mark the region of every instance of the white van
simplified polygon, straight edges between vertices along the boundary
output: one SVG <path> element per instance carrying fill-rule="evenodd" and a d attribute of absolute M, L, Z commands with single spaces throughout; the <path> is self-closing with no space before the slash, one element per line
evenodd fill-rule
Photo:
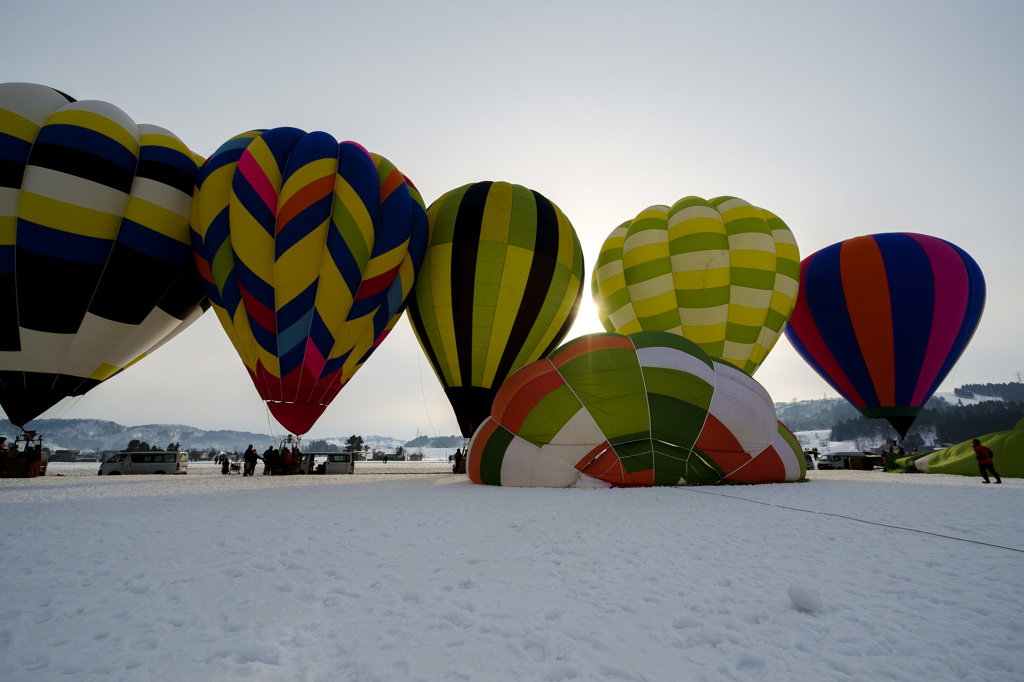
<path fill-rule="evenodd" d="M 354 456 L 350 453 L 303 453 L 314 459 L 314 462 L 319 462 L 315 467 L 312 473 L 329 475 L 336 474 L 354 474 Z"/>
<path fill-rule="evenodd" d="M 146 452 L 125 452 L 115 453 L 100 465 L 98 475 L 145 474 L 188 474 L 188 452 L 148 451 Z"/>

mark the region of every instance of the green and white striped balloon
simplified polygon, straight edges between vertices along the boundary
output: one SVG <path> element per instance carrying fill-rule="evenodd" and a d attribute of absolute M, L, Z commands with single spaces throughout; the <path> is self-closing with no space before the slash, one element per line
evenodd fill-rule
<path fill-rule="evenodd" d="M 627 335 L 641 331 L 669 331 L 695 342 L 709 355 L 733 364 L 752 377 L 780 336 L 793 309 L 799 286 L 800 258 L 796 242 L 788 226 L 774 214 L 735 197 L 719 197 L 707 200 L 689 195 L 671 206 L 655 205 L 615 228 L 603 244 L 592 278 L 592 295 L 605 329 Z"/>

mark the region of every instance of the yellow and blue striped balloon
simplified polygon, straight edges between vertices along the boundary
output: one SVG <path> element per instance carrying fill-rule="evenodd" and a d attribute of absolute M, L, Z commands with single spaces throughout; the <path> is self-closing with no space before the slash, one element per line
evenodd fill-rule
<path fill-rule="evenodd" d="M 224 143 L 202 168 L 193 209 L 193 249 L 215 311 L 262 397 L 277 420 L 294 434 L 305 433 L 393 327 L 401 315 L 426 250 L 430 232 L 422 199 L 410 181 L 390 162 L 352 142 L 339 142 L 327 133 L 278 128 L 245 132 Z"/>
<path fill-rule="evenodd" d="M 26 83 L 0 83 L 0 402 L 12 423 L 21 426 L 67 396 L 80 395 L 149 354 L 199 317 L 208 305 L 190 248 L 189 227 L 193 188 L 198 169 L 195 155 L 174 134 L 157 126 L 138 124 L 116 106 L 102 101 L 78 101 L 50 87 Z"/>
<path fill-rule="evenodd" d="M 793 310 L 799 287 L 800 258 L 797 244 L 788 226 L 774 214 L 737 198 L 725 196 L 707 200 L 690 195 L 670 206 L 654 205 L 614 229 L 602 246 L 592 277 L 592 294 L 602 323 L 607 330 L 629 335 L 641 331 L 668 331 L 692 340 L 711 357 L 727 361 L 752 376 L 779 338 Z"/>

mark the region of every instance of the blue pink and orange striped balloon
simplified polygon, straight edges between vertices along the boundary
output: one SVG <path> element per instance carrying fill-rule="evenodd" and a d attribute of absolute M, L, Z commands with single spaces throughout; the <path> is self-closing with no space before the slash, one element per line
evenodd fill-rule
<path fill-rule="evenodd" d="M 260 395 L 276 419 L 293 434 L 308 432 L 327 406 L 392 329 L 401 316 L 430 239 L 423 200 L 411 182 L 388 161 L 353 142 L 339 142 L 327 133 L 278 128 L 245 132 L 224 143 L 205 164 L 198 179 L 192 219 L 192 238 L 197 264 L 218 317 L 244 363 Z"/>
<path fill-rule="evenodd" d="M 985 300 L 985 282 L 978 264 L 961 248 L 933 236 L 907 233 L 890 233 L 857 237 L 827 247 L 801 261 L 800 292 L 785 335 L 816 372 L 868 418 L 886 418 L 903 438 L 922 409 L 962 354 L 980 322 Z"/>

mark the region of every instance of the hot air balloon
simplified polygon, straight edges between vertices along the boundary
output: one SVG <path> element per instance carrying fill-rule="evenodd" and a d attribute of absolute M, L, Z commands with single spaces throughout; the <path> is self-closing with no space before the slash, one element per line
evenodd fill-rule
<path fill-rule="evenodd" d="M 423 200 L 412 184 L 392 163 L 353 142 L 339 142 L 325 132 L 308 133 L 291 127 L 244 132 L 223 144 L 208 160 L 199 177 L 193 211 L 193 246 L 197 263 L 215 311 L 272 415 L 291 432 L 300 436 L 308 431 L 333 399 L 386 336 L 402 314 L 430 237 Z"/>
<path fill-rule="evenodd" d="M 592 277 L 592 294 L 602 323 L 607 330 L 627 334 L 643 331 L 668 331 L 696 342 L 709 356 L 725 360 L 752 376 L 775 344 L 792 311 L 799 283 L 799 250 L 790 229 L 775 215 L 735 197 L 702 198 L 690 196 L 677 201 L 673 206 L 653 205 L 613 230 L 602 246 Z"/>
<path fill-rule="evenodd" d="M 104 101 L 80 101 L 46 86 L 23 83 L 0 84 L 0 403 L 12 423 L 22 426 L 68 395 L 80 395 L 152 352 L 200 316 L 208 305 L 190 250 L 189 225 L 193 185 L 198 171 L 197 158 L 174 134 L 156 126 L 135 123 L 123 111 Z"/>
<path fill-rule="evenodd" d="M 801 292 L 785 335 L 808 364 L 867 418 L 885 418 L 903 438 L 924 406 L 962 354 L 978 325 L 984 307 L 985 289 L 983 274 L 973 259 L 959 247 L 933 236 L 908 233 L 890 233 L 857 237 L 826 247 L 801 262 Z"/>
<path fill-rule="evenodd" d="M 804 455 L 795 437 L 778 421 L 771 397 L 755 380 L 726 363 L 711 358 L 695 344 L 670 332 L 642 332 L 626 336 L 612 333 L 587 335 L 566 343 L 547 357 L 521 368 L 502 385 L 494 401 L 491 416 L 478 428 L 470 444 L 467 472 L 475 483 L 509 486 L 590 487 L 779 482 L 801 480 L 805 474 Z"/>
<path fill-rule="evenodd" d="M 481 182 L 454 189 L 433 202 L 427 211 L 431 226 L 431 243 L 410 304 L 410 317 L 417 337 L 451 403 L 465 438 L 488 416 L 493 397 L 506 377 L 522 366 L 546 355 L 564 338 L 576 316 L 582 295 L 583 255 L 575 230 L 558 207 L 539 193 L 522 186 L 503 182 Z"/>
<path fill-rule="evenodd" d="M 934 473 L 979 476 L 979 466 L 971 439 L 925 455 L 904 460 L 905 466 L 911 471 L 926 473 Z M 1024 478 L 1024 418 L 1021 418 L 1012 429 L 977 436 L 980 443 L 997 455 L 999 475 L 1003 478 Z"/>

